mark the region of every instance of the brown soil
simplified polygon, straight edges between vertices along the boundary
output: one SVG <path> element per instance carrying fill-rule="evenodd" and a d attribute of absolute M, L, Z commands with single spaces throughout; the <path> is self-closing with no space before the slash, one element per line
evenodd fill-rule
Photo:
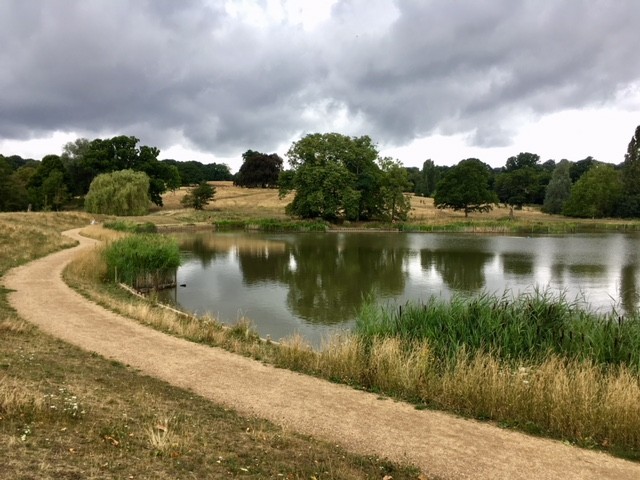
<path fill-rule="evenodd" d="M 532 437 L 486 424 L 459 418 L 440 412 L 416 410 L 410 405 L 273 367 L 217 349 L 196 344 L 160 333 L 91 303 L 65 285 L 61 278 L 62 269 L 80 249 L 93 248 L 95 241 L 80 236 L 77 229 L 66 233 L 81 243 L 78 247 L 56 253 L 11 271 L 4 278 L 4 287 L 15 290 L 9 296 L 10 302 L 20 315 L 45 331 L 84 349 L 124 363 L 135 369 L 196 393 L 215 402 L 232 408 L 243 414 L 265 418 L 286 428 L 339 444 L 355 452 L 375 455 L 418 466 L 428 478 L 545 479 L 640 479 L 640 465 L 601 453 L 577 448 L 555 441 Z"/>

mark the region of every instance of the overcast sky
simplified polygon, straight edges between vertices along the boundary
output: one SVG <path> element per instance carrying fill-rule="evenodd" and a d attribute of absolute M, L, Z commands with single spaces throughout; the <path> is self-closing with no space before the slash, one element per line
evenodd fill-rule
<path fill-rule="evenodd" d="M 371 136 L 383 154 L 394 156 L 408 166 L 420 166 L 428 157 L 438 164 L 454 164 L 463 158 L 476 157 L 497 167 L 522 150 L 537 153 L 544 159 L 578 160 L 590 155 L 605 162 L 620 163 L 640 118 L 640 0 L 294 0 L 230 1 L 202 0 L 0 0 L 0 154 L 39 158 L 48 153 L 61 153 L 63 144 L 79 137 L 94 138 L 125 134 L 162 149 L 161 158 L 224 162 L 235 172 L 246 149 L 285 154 L 291 143 L 307 133 L 326 132 Z"/>

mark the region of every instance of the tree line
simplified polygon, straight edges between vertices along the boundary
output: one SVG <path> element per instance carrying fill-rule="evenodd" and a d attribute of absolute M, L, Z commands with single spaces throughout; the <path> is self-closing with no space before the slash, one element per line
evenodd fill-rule
<path fill-rule="evenodd" d="M 160 152 L 157 148 L 138 144 L 139 140 L 132 136 L 119 136 L 108 139 L 79 139 L 64 146 L 62 155 L 47 155 L 40 161 L 0 155 L 0 210 L 41 210 L 80 207 L 86 196 L 89 206 L 106 204 L 117 197 L 119 201 L 136 191 L 146 193 L 140 201 L 150 200 L 158 206 L 162 205 L 162 193 L 187 185 L 198 185 L 203 189 L 192 191 L 185 204 L 200 209 L 216 192 L 202 186 L 208 181 L 229 180 L 242 187 L 279 188 L 280 197 L 294 191 L 293 201 L 287 206 L 287 214 L 304 218 L 320 218 L 331 221 L 406 220 L 410 207 L 408 193 L 434 198 L 435 207 L 472 212 L 489 210 L 499 202 L 517 210 L 526 205 L 540 205 L 546 213 L 589 218 L 614 217 L 640 217 L 640 126 L 638 126 L 628 146 L 624 161 L 619 166 L 601 162 L 591 157 L 574 162 L 566 160 L 541 162 L 539 155 L 527 151 L 509 158 L 502 168 L 493 168 L 476 158 L 464 159 L 454 166 L 438 166 L 431 160 L 426 160 L 421 169 L 414 167 L 405 168 L 398 160 L 381 157 L 376 146 L 369 136 L 351 137 L 336 133 L 310 134 L 293 143 L 286 155 L 291 168 L 285 171 L 283 159 L 277 155 L 248 150 L 242 155 L 243 163 L 235 177 L 224 164 L 204 164 L 194 161 L 157 160 Z M 98 176 L 123 171 L 129 172 L 102 182 L 103 191 L 97 196 L 88 195 L 92 183 Z"/>
<path fill-rule="evenodd" d="M 605 217 L 632 218 L 640 217 L 640 126 L 638 126 L 628 146 L 624 161 L 617 165 L 602 162 L 590 157 L 574 162 L 564 159 L 558 162 L 551 160 L 541 163 L 539 155 L 527 151 L 509 158 L 502 168 L 493 168 L 478 159 L 466 159 L 451 167 L 437 165 L 431 160 L 426 160 L 421 170 L 414 167 L 407 169 L 414 194 L 433 198 L 437 208 L 450 208 L 467 213 L 490 210 L 494 204 L 501 203 L 515 209 L 520 209 L 525 205 L 540 205 L 543 212 L 583 218 L 601 218 Z"/>
<path fill-rule="evenodd" d="M 197 184 L 208 181 L 233 179 L 228 166 L 221 164 L 204 164 L 195 161 L 179 162 L 171 159 L 159 160 L 160 149 L 140 144 L 136 137 L 123 135 L 110 138 L 89 140 L 80 138 L 65 145 L 61 155 L 47 155 L 40 161 L 25 159 L 17 155 L 6 157 L 0 154 L 0 211 L 37 210 L 59 210 L 63 208 L 80 208 L 92 182 L 100 175 L 128 170 L 144 174 L 147 180 L 136 177 L 127 177 L 123 181 L 142 181 L 146 193 L 149 200 L 158 206 L 162 206 L 162 194 L 168 190 L 174 190 L 181 186 Z"/>

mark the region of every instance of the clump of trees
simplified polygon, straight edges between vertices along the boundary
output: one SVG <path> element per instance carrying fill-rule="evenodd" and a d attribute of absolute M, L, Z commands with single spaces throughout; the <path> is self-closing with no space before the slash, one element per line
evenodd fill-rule
<path fill-rule="evenodd" d="M 233 180 L 233 176 L 230 172 L 229 167 L 225 164 L 212 163 L 206 164 L 193 160 L 187 161 L 179 161 L 172 159 L 165 159 L 160 162 L 175 167 L 178 172 L 180 180 L 179 186 L 188 186 L 197 185 L 202 182 L 219 181 L 229 181 Z"/>
<path fill-rule="evenodd" d="M 360 221 L 378 219 L 390 221 L 406 219 L 409 208 L 408 200 L 404 195 L 404 191 L 409 188 L 408 173 L 399 163 L 389 159 L 380 159 L 377 148 L 368 136 L 350 137 L 336 133 L 320 134 L 316 133 L 307 135 L 298 141 L 293 143 L 287 154 L 291 170 L 281 173 L 279 181 L 281 198 L 295 189 L 294 200 L 285 208 L 289 214 L 303 218 L 320 218 L 330 221 Z"/>
<path fill-rule="evenodd" d="M 162 194 L 168 190 L 174 190 L 183 185 L 197 185 L 201 182 L 233 179 L 228 166 L 219 164 L 204 164 L 195 161 L 183 162 L 158 159 L 160 152 L 156 147 L 141 145 L 136 137 L 122 135 L 110 138 L 91 140 L 80 138 L 65 145 L 61 155 L 47 155 L 40 161 L 13 156 L 8 157 L 0 156 L 0 211 L 32 210 L 57 210 L 65 208 L 80 208 L 93 180 L 100 174 L 129 170 L 146 174 L 148 178 L 147 196 L 157 206 L 162 206 Z"/>

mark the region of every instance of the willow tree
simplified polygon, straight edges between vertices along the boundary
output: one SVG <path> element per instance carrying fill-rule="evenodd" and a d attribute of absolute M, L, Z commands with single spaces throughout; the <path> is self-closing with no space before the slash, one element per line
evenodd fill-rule
<path fill-rule="evenodd" d="M 122 170 L 111 173 L 100 174 L 92 181 L 85 199 L 85 209 L 91 213 L 126 216 L 137 215 L 144 215 L 148 212 L 150 200 L 149 195 L 149 178 L 147 174 L 130 170 Z"/>

